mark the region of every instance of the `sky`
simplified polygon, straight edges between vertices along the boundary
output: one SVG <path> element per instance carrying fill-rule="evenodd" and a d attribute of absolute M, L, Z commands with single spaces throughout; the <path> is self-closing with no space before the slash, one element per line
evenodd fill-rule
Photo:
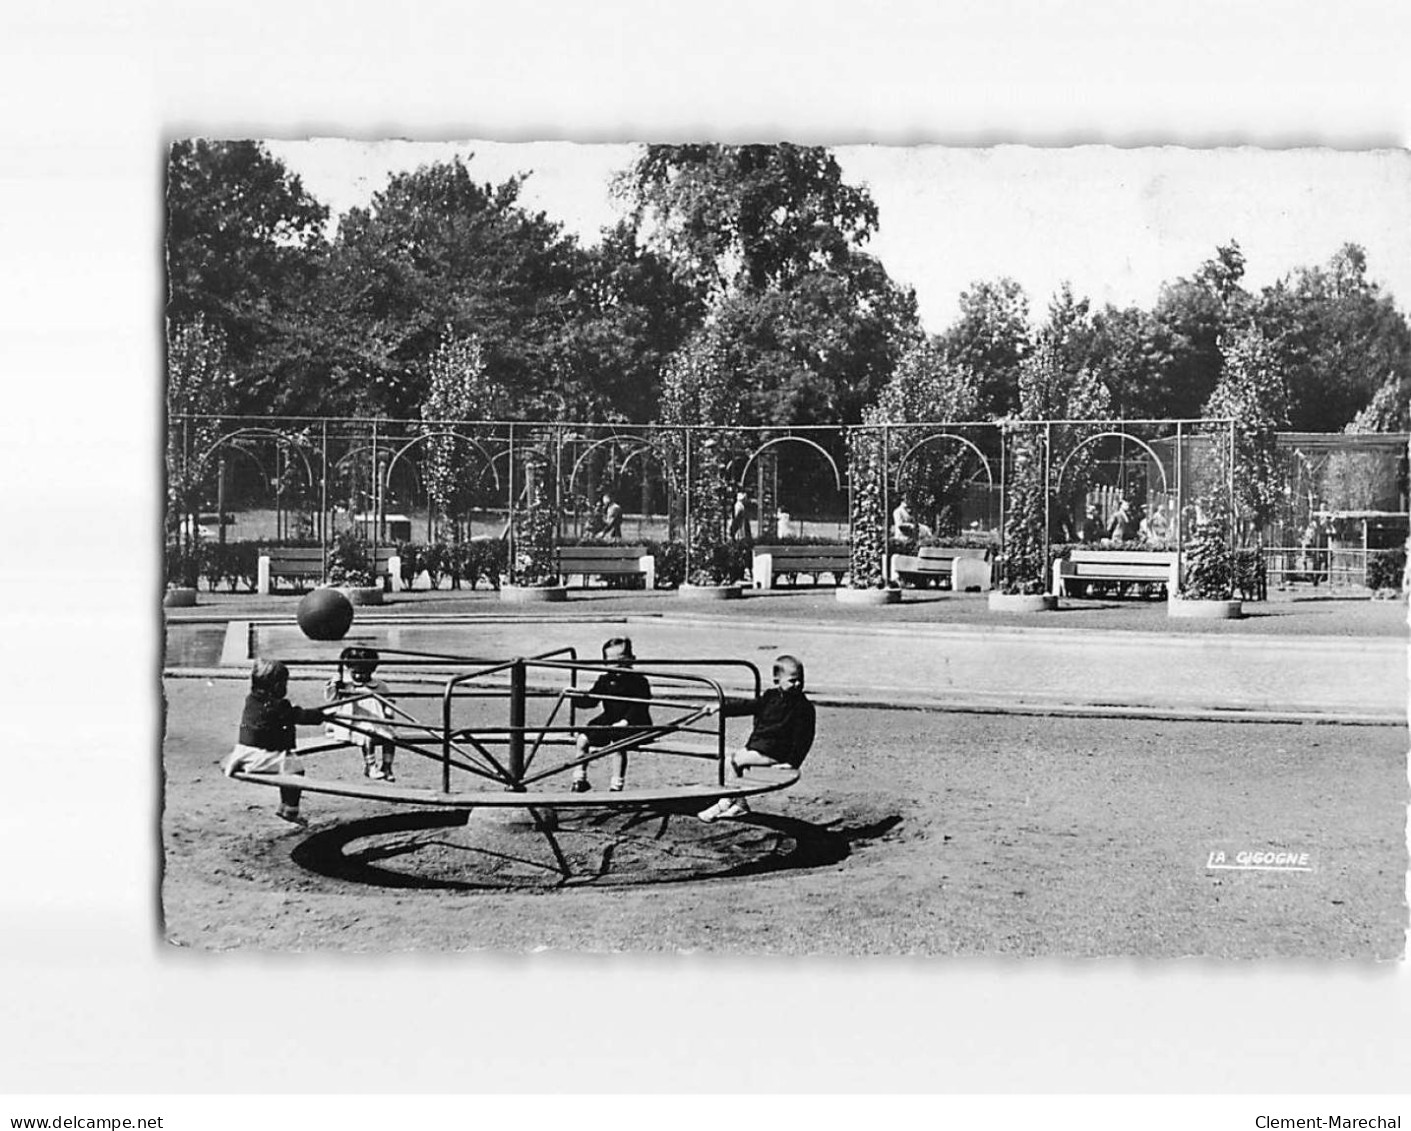
<path fill-rule="evenodd" d="M 869 245 L 895 280 L 915 288 L 923 325 L 940 333 L 958 315 L 960 294 L 976 280 L 1012 276 L 1024 286 L 1036 322 L 1064 280 L 1095 304 L 1151 306 L 1163 282 L 1191 274 L 1224 243 L 1237 240 L 1246 257 L 1246 287 L 1261 288 L 1300 266 L 1323 265 L 1342 244 L 1354 241 L 1367 251 L 1369 276 L 1390 291 L 1404 312 L 1411 301 L 1411 157 L 1388 150 L 1121 148 L 1094 145 L 1062 148 L 856 145 L 833 147 L 847 182 L 867 186 L 879 210 L 879 227 Z M 498 183 L 514 173 L 529 173 L 521 199 L 590 243 L 623 213 L 608 188 L 612 176 L 632 161 L 634 145 L 560 142 L 371 142 L 329 139 L 268 141 L 267 145 L 335 215 L 368 203 L 393 173 L 461 155 L 477 178 Z"/>

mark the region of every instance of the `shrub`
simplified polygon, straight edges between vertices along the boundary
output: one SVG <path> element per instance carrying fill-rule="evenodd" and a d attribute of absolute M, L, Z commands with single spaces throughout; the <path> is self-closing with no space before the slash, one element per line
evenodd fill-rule
<path fill-rule="evenodd" d="M 1197 523 L 1192 539 L 1185 545 L 1185 560 L 1180 589 L 1182 597 L 1198 600 L 1228 600 L 1232 598 L 1234 579 L 1234 556 L 1229 546 L 1228 530 L 1223 522 L 1216 520 L 1205 520 Z"/>
<path fill-rule="evenodd" d="M 167 543 L 165 548 L 164 559 L 165 580 L 168 586 L 193 588 L 197 586 L 201 570 L 201 563 L 199 547 L 189 542 Z"/>
<path fill-rule="evenodd" d="M 1366 578 L 1368 587 L 1375 591 L 1386 590 L 1401 591 L 1404 585 L 1404 578 L 1407 561 L 1407 553 L 1405 547 L 1380 551 L 1369 555 Z"/>
<path fill-rule="evenodd" d="M 217 543 L 204 545 L 202 553 L 202 571 L 210 588 L 214 590 L 218 584 L 224 583 L 230 592 L 235 592 L 238 586 L 243 586 L 247 592 L 254 592 L 257 580 L 258 564 L 262 544 L 255 541 L 238 541 L 223 544 Z"/>
<path fill-rule="evenodd" d="M 358 587 L 367 587 L 374 584 L 373 564 L 366 540 L 356 527 L 349 526 L 338 533 L 330 550 L 328 562 L 328 579 L 331 584 Z"/>

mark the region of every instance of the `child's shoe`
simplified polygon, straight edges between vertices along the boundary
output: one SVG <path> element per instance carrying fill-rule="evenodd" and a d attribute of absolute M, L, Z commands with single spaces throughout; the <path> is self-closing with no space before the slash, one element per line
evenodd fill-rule
<path fill-rule="evenodd" d="M 722 799 L 697 814 L 698 819 L 705 823 L 712 823 L 720 818 L 726 804 L 726 800 Z"/>
<path fill-rule="evenodd" d="M 574 793 L 582 793 L 590 791 L 592 787 L 586 777 L 584 778 L 576 778 L 572 780 L 570 787 L 570 791 Z"/>
<path fill-rule="evenodd" d="M 709 821 L 724 819 L 738 819 L 746 816 L 751 812 L 748 806 L 742 799 L 723 799 L 718 805 L 717 810 Z M 702 815 L 703 820 L 708 819 Z"/>
<path fill-rule="evenodd" d="M 621 792 L 624 788 L 625 783 L 623 778 L 615 777 L 610 780 L 609 791 L 612 792 Z"/>
<path fill-rule="evenodd" d="M 372 765 L 368 765 L 365 771 L 368 778 L 375 781 L 381 781 L 386 780 L 387 775 L 383 767 Z"/>
<path fill-rule="evenodd" d="M 301 814 L 298 808 L 284 805 L 279 805 L 276 811 L 278 817 L 293 824 L 302 828 L 308 826 L 308 819 Z"/>
<path fill-rule="evenodd" d="M 396 779 L 393 771 L 393 767 L 391 763 L 385 763 L 381 768 L 382 780 L 389 783 L 394 783 Z"/>

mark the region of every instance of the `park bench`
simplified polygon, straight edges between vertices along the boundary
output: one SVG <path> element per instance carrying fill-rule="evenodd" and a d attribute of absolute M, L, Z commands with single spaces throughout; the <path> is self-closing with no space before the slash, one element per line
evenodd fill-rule
<path fill-rule="evenodd" d="M 785 574 L 791 575 L 808 574 L 818 583 L 820 575 L 826 572 L 832 576 L 834 585 L 839 585 L 850 568 L 850 548 L 846 545 L 826 545 L 756 545 L 753 550 L 752 567 L 752 584 L 755 589 L 770 589 L 778 575 Z"/>
<path fill-rule="evenodd" d="M 586 587 L 593 576 L 643 576 L 646 590 L 655 589 L 656 559 L 643 545 L 580 545 L 560 548 L 556 551 L 556 568 L 561 581 L 565 584 L 570 576 L 579 576 L 581 586 Z"/>
<path fill-rule="evenodd" d="M 1125 585 L 1130 584 L 1165 585 L 1168 595 L 1176 591 L 1178 580 L 1178 555 L 1176 551 L 1154 551 L 1074 548 L 1067 558 L 1054 561 L 1052 590 L 1055 595 L 1065 595 L 1069 585 L 1098 583 Z"/>
<path fill-rule="evenodd" d="M 920 587 L 945 581 L 956 593 L 976 588 L 983 592 L 991 589 L 991 568 L 988 549 L 981 547 L 949 547 L 921 546 L 915 555 L 896 554 L 891 557 L 891 570 L 893 579 L 902 584 Z"/>
<path fill-rule="evenodd" d="M 278 582 L 287 581 L 306 588 L 322 584 L 325 574 L 323 549 L 319 547 L 270 547 L 258 557 L 256 592 L 260 594 L 272 594 Z M 383 586 L 397 592 L 403 587 L 400 557 L 393 546 L 377 547 L 374 554 L 373 571 L 375 579 L 386 579 Z"/>

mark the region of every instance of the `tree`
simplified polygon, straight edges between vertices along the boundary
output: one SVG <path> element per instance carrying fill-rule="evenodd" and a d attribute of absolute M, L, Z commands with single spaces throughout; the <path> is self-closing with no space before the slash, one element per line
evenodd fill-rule
<path fill-rule="evenodd" d="M 625 221 L 603 232 L 601 243 L 586 250 L 586 275 L 580 286 L 585 305 L 577 335 L 576 362 L 595 401 L 590 419 L 622 419 L 643 424 L 657 417 L 663 372 L 669 358 L 701 323 L 705 312 L 704 302 L 674 273 L 671 263 L 656 251 L 639 243 L 633 223 Z"/>
<path fill-rule="evenodd" d="M 667 437 L 668 465 L 687 502 L 690 518 L 688 537 L 688 583 L 702 585 L 721 585 L 739 580 L 728 553 L 727 532 L 732 495 L 726 472 L 737 445 L 728 428 L 738 422 L 739 403 L 726 375 L 723 349 L 711 325 L 706 326 L 671 357 L 665 372 L 662 397 L 662 422 L 682 430 Z M 700 425 L 715 426 L 701 431 Z"/>
<path fill-rule="evenodd" d="M 572 416 L 586 396 L 580 369 L 574 364 L 573 343 L 582 308 L 579 291 L 586 264 L 578 244 L 543 214 L 528 212 L 518 204 L 522 176 L 497 185 L 476 183 L 466 162 L 459 159 L 394 176 L 367 209 L 353 209 L 344 217 L 331 253 L 323 305 L 333 312 L 323 383 L 342 404 L 354 403 L 363 412 L 409 416 L 425 397 L 426 363 L 448 325 L 457 336 L 478 335 L 488 375 L 507 390 L 517 413 L 536 418 Z"/>
<path fill-rule="evenodd" d="M 455 422 L 501 417 L 508 398 L 504 390 L 487 377 L 481 344 L 473 335 L 459 339 L 448 327 L 426 366 L 426 394 L 420 409 L 426 448 L 424 465 L 426 485 L 432 511 L 436 515 L 442 539 L 458 540 L 459 525 L 454 518 L 464 500 L 464 471 L 468 461 L 469 443 L 456 431 Z"/>
<path fill-rule="evenodd" d="M 209 476 L 211 451 L 221 432 L 220 416 L 228 411 L 237 381 L 226 359 L 223 337 L 198 315 L 189 322 L 168 327 L 166 401 L 168 421 L 166 458 L 167 490 L 166 534 L 168 542 L 184 541 L 190 551 L 196 535 L 195 515 L 201 504 L 200 493 Z"/>
<path fill-rule="evenodd" d="M 1276 448 L 1277 432 L 1287 420 L 1287 399 L 1284 376 L 1274 349 L 1258 328 L 1251 324 L 1234 331 L 1220 342 L 1223 361 L 1221 378 L 1202 413 L 1209 418 L 1232 418 L 1234 431 L 1235 492 L 1239 522 L 1246 534 L 1260 530 L 1271 518 L 1280 499 L 1284 479 Z"/>
<path fill-rule="evenodd" d="M 943 343 L 935 337 L 917 341 L 901 358 L 877 402 L 866 414 L 866 423 L 895 425 L 976 421 L 979 383 L 973 371 L 948 361 Z M 931 443 L 919 449 L 899 468 L 898 491 L 910 499 L 918 515 L 927 515 L 937 533 L 957 534 L 961 515 L 957 496 L 971 458 L 968 449 L 952 444 Z M 901 431 L 909 448 L 924 442 L 924 432 L 915 428 Z"/>
<path fill-rule="evenodd" d="M 226 359 L 239 379 L 235 407 L 240 411 L 265 411 L 311 350 L 311 313 L 305 301 L 321 270 L 325 245 L 323 230 L 329 211 L 306 192 L 301 182 L 258 142 L 189 140 L 174 143 L 169 154 L 166 192 L 167 316 L 171 323 L 186 325 L 199 318 L 223 340 Z"/>
<path fill-rule="evenodd" d="M 821 421 L 856 421 L 878 392 L 917 325 L 914 294 L 893 283 L 880 263 L 861 250 L 877 225 L 876 207 L 866 190 L 844 184 L 838 164 L 827 149 L 784 144 L 740 146 L 648 146 L 617 182 L 618 191 L 631 202 L 633 219 L 643 239 L 673 265 L 677 278 L 693 292 L 725 353 L 723 365 L 746 423 L 783 425 Z"/>
<path fill-rule="evenodd" d="M 1130 419 L 1156 419 L 1168 415 L 1169 398 L 1163 370 L 1167 358 L 1159 340 L 1161 332 L 1152 314 L 1137 307 L 1118 308 L 1109 304 L 1093 316 L 1092 370 L 1096 378 L 1110 394 L 1109 412 L 1118 417 Z"/>
<path fill-rule="evenodd" d="M 948 361 L 953 365 L 965 368 L 976 374 L 979 382 L 979 412 L 988 418 L 997 419 L 1017 411 L 1020 366 L 1032 347 L 1030 338 L 1028 300 L 1021 286 L 1011 278 L 1002 278 L 993 282 L 978 281 L 961 294 L 961 316 L 942 336 Z"/>
<path fill-rule="evenodd" d="M 1152 385 L 1141 398 L 1152 417 L 1196 417 L 1219 381 L 1223 358 L 1219 347 L 1222 336 L 1247 318 L 1250 298 L 1240 286 L 1244 271 L 1244 257 L 1236 241 L 1218 248 L 1214 258 L 1203 263 L 1193 276 L 1163 285 L 1153 312 L 1152 343 L 1156 357 Z"/>
<path fill-rule="evenodd" d="M 1255 308 L 1255 318 L 1276 351 L 1288 381 L 1289 427 L 1301 431 L 1340 431 L 1389 384 L 1402 391 L 1411 385 L 1411 331 L 1390 297 L 1365 277 L 1365 253 L 1355 244 L 1344 245 L 1324 267 L 1299 269 L 1262 292 Z M 1396 413 L 1378 415 L 1382 420 L 1396 420 Z"/>

